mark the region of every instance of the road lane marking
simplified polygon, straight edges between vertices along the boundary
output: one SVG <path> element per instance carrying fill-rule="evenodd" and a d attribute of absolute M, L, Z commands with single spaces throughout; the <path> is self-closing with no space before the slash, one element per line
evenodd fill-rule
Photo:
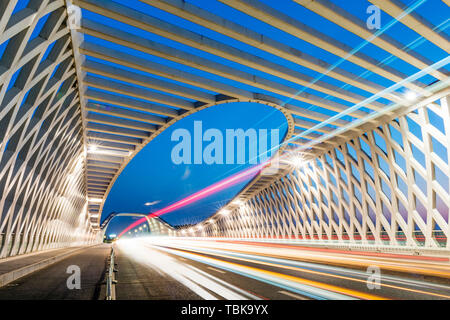
<path fill-rule="evenodd" d="M 296 294 L 282 290 L 277 292 L 279 292 L 279 293 L 289 296 L 298 300 L 310 300 L 306 298 Z"/>
<path fill-rule="evenodd" d="M 225 271 L 221 270 L 211 267 L 206 267 L 209 269 L 223 274 L 227 272 Z"/>
<path fill-rule="evenodd" d="M 213 279 L 221 284 L 226 286 L 236 291 L 245 295 L 251 299 L 256 300 L 262 300 L 262 299 L 266 300 L 268 299 L 263 297 L 255 294 L 247 290 L 240 288 L 220 279 L 215 276 L 214 276 L 209 273 L 203 271 L 191 265 L 188 267 L 202 274 L 211 279 Z"/>
<path fill-rule="evenodd" d="M 257 268 L 244 265 L 221 260 L 216 258 L 208 257 L 202 254 L 190 252 L 188 250 L 180 249 L 167 249 L 165 250 L 182 252 L 187 255 L 200 257 L 206 261 L 218 262 L 231 267 L 232 270 L 234 265 L 250 273 L 255 271 L 266 276 L 270 276 L 279 278 L 301 284 L 340 294 L 352 297 L 359 299 L 376 300 L 385 300 L 386 298 L 375 295 L 333 285 L 320 282 L 297 277 L 276 272 Z M 217 256 L 221 256 L 218 253 Z"/>
<path fill-rule="evenodd" d="M 395 271 L 413 273 L 417 273 L 434 276 L 438 276 L 446 278 L 450 278 L 450 273 L 448 267 L 448 263 L 441 264 L 429 263 L 419 263 L 411 261 L 404 261 L 399 262 L 391 259 L 380 257 L 373 257 L 361 256 L 360 257 L 336 255 L 337 254 L 319 256 L 316 254 L 309 252 L 303 252 L 301 258 L 302 261 L 306 261 L 318 263 L 323 263 L 329 265 L 335 265 L 348 267 L 348 266 L 361 268 L 362 267 L 366 268 L 372 265 L 378 265 L 380 268 Z M 289 258 L 299 259 L 290 254 L 287 256 L 283 256 L 277 255 L 277 257 L 284 258 Z M 244 250 L 230 250 L 231 251 L 246 253 L 254 253 Z M 259 253 L 262 255 L 268 255 L 261 252 Z M 269 256 L 275 257 L 273 254 Z M 271 246 L 268 243 L 267 246 Z"/>
<path fill-rule="evenodd" d="M 403 287 L 383 283 L 381 287 L 385 287 L 422 294 L 434 296 L 442 298 L 449 299 L 450 297 L 449 295 L 441 294 L 422 290 Z M 299 269 L 298 267 L 294 267 L 262 261 L 254 260 L 232 256 L 232 258 L 236 260 L 243 261 L 281 268 L 285 269 L 298 271 Z M 301 271 L 303 272 L 320 275 L 347 280 L 364 283 L 368 281 L 364 279 L 357 279 L 345 276 L 338 275 L 317 271 L 302 269 Z M 185 251 L 187 250 L 191 252 L 197 252 L 197 254 L 204 253 L 200 250 L 188 249 L 182 249 L 178 248 L 177 250 Z M 215 256 L 225 258 L 229 258 L 229 255 L 223 254 L 214 253 Z M 266 254 L 260 254 L 266 257 L 272 257 Z"/>

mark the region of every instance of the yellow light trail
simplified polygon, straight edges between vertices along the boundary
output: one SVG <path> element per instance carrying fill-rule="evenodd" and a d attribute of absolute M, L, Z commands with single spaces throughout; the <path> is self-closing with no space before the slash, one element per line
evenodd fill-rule
<path fill-rule="evenodd" d="M 331 255 L 321 256 L 313 255 L 310 253 L 299 256 L 299 252 L 295 252 L 297 254 L 287 253 L 285 255 L 279 254 L 273 254 L 258 252 L 258 255 L 269 257 L 273 257 L 285 259 L 286 258 L 292 259 L 297 261 L 320 262 L 329 265 L 350 266 L 359 268 L 363 267 L 367 268 L 369 266 L 376 264 L 381 268 L 387 270 L 403 272 L 408 272 L 413 274 L 417 274 L 441 277 L 450 279 L 450 271 L 435 268 L 438 267 L 446 269 L 450 269 L 450 265 L 441 264 L 434 266 L 431 264 L 420 263 L 414 262 L 414 265 L 409 265 L 413 262 L 409 261 L 403 261 L 400 263 L 384 258 L 370 259 L 365 260 L 354 257 L 349 258 L 341 256 L 339 257 L 332 257 Z M 229 251 L 248 254 L 255 254 L 255 251 L 240 249 L 233 249 L 227 248 Z M 285 250 L 293 250 L 287 248 Z M 267 249 L 265 246 L 263 249 Z"/>
<path fill-rule="evenodd" d="M 184 254 L 200 257 L 205 260 L 208 260 L 214 262 L 220 262 L 220 264 L 224 264 L 230 266 L 231 268 L 236 267 L 246 270 L 251 273 L 251 272 L 255 272 L 264 274 L 270 276 L 279 278 L 297 283 L 314 287 L 321 289 L 343 294 L 351 296 L 359 299 L 374 300 L 387 300 L 387 298 L 382 297 L 375 295 L 365 293 L 351 289 L 344 288 L 311 280 L 306 279 L 280 273 L 243 265 L 222 260 L 214 258 L 208 257 L 202 254 L 196 253 L 181 249 L 172 249 L 179 251 L 186 253 Z M 254 261 L 249 260 L 250 263 Z"/>
<path fill-rule="evenodd" d="M 231 258 L 237 260 L 258 264 L 280 268 L 296 271 L 300 271 L 298 267 L 294 267 L 277 264 L 255 260 L 248 259 L 239 257 L 232 257 L 220 254 L 214 253 L 215 256 L 219 256 L 223 258 Z M 412 292 L 422 294 L 434 296 L 447 299 L 450 299 L 450 295 L 446 295 L 420 290 L 419 290 L 381 283 L 380 285 L 383 287 Z M 349 277 L 316 271 L 305 269 L 301 269 L 302 272 L 318 275 L 341 279 L 346 280 L 363 283 L 366 283 L 366 280 L 357 279 Z M 174 249 L 179 251 L 187 252 L 187 250 L 179 249 Z M 194 251 L 197 252 L 202 252 L 200 251 Z M 222 259 L 218 261 L 223 261 Z"/>

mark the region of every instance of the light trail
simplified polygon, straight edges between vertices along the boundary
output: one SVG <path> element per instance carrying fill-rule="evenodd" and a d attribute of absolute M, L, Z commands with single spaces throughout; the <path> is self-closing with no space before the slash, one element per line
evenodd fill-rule
<path fill-rule="evenodd" d="M 139 263 L 168 276 L 178 281 L 187 287 L 203 299 L 214 300 L 219 296 L 225 299 L 238 300 L 246 300 L 248 299 L 259 300 L 260 298 L 254 295 L 228 283 L 201 270 L 185 263 L 182 263 L 158 250 L 144 246 L 142 242 L 127 239 L 120 242 L 119 247 L 123 253 Z M 211 291 L 216 294 L 211 294 Z"/>
<path fill-rule="evenodd" d="M 449 56 L 429 66 L 393 85 L 352 106 L 308 129 L 298 134 L 283 142 L 279 145 L 267 151 L 267 153 L 271 152 L 275 149 L 288 144 L 334 121 L 339 119 L 348 114 L 359 109 L 385 95 L 401 88 L 406 84 L 418 79 L 433 71 L 443 67 L 450 63 L 450 56 Z M 345 126 L 336 129 L 331 132 L 311 141 L 307 144 L 300 146 L 296 149 L 297 151 L 306 149 L 351 128 L 355 127 L 374 118 L 403 106 L 403 104 L 393 103 L 382 110 L 370 113 L 370 114 L 362 118 L 356 120 Z M 450 81 L 448 77 L 447 79 L 437 83 L 429 88 L 428 91 L 436 91 L 449 85 Z"/>
<path fill-rule="evenodd" d="M 325 266 L 325 268 L 321 267 L 321 269 L 329 270 L 326 272 L 322 272 L 309 269 L 316 266 L 310 263 L 299 263 L 295 261 L 270 257 L 245 254 L 231 254 L 227 251 L 213 250 L 204 250 L 194 249 L 190 247 L 184 247 L 184 251 L 208 254 L 214 254 L 215 257 L 229 258 L 231 257 L 235 260 L 259 264 L 264 266 L 275 267 L 290 270 L 300 270 L 303 272 L 324 277 L 334 278 L 349 281 L 357 282 L 365 284 L 367 283 L 367 274 L 360 271 L 348 271 L 348 270 Z M 388 288 L 433 296 L 446 299 L 450 299 L 450 293 L 446 295 L 420 290 L 414 289 L 383 283 L 382 286 Z M 407 284 L 411 284 L 423 286 L 423 283 L 406 280 L 396 279 L 393 277 L 387 278 L 385 277 L 384 281 Z M 353 277 L 336 274 L 332 272 L 341 271 L 345 270 L 345 273 L 353 275 Z"/>
<path fill-rule="evenodd" d="M 185 198 L 178 201 L 155 212 L 148 215 L 147 218 L 157 217 L 162 215 L 184 207 L 211 195 L 224 190 L 241 182 L 245 180 L 250 176 L 256 174 L 261 171 L 263 167 L 267 165 L 267 162 L 260 164 L 239 172 L 205 188 Z M 144 217 L 131 224 L 120 233 L 118 237 L 119 238 L 128 231 L 146 221 L 147 217 Z"/>
<path fill-rule="evenodd" d="M 313 85 L 340 65 L 345 62 L 351 57 L 353 56 L 370 43 L 392 27 L 393 26 L 407 15 L 408 15 L 421 5 L 427 1 L 425 0 L 418 0 L 407 8 L 398 16 L 393 19 L 382 28 L 378 30 L 372 35 L 366 39 L 354 48 L 343 57 L 314 79 L 306 86 L 282 104 L 283 105 L 287 104 L 291 100 L 296 96 L 302 93 Z M 313 110 L 318 107 L 312 105 L 307 109 Z"/>
<path fill-rule="evenodd" d="M 215 249 L 219 248 L 222 250 L 233 251 L 242 253 L 255 254 L 272 257 L 277 257 L 285 259 L 293 259 L 318 263 L 329 264 L 355 268 L 366 268 L 370 266 L 376 265 L 385 270 L 439 277 L 450 279 L 450 265 L 447 260 L 424 260 L 411 255 L 408 261 L 403 255 L 398 256 L 392 255 L 389 257 L 377 256 L 376 253 L 370 256 L 366 253 L 349 253 L 340 250 L 311 248 L 308 250 L 302 250 L 302 248 L 294 245 L 282 247 L 278 244 L 269 243 L 265 241 L 258 245 L 250 242 L 246 244 L 242 243 L 234 243 L 233 240 L 229 241 L 211 238 L 206 238 L 203 240 L 190 240 L 185 238 L 182 243 L 192 248 L 204 248 Z M 180 241 L 167 239 L 162 241 L 175 246 L 180 245 Z M 222 240 L 222 244 L 217 242 Z"/>
<path fill-rule="evenodd" d="M 243 265 L 205 256 L 195 253 L 184 251 L 162 248 L 160 248 L 161 250 L 178 255 L 182 255 L 193 260 L 217 266 L 217 267 L 247 276 L 285 288 L 296 289 L 301 291 L 299 293 L 315 298 L 319 297 L 329 299 L 350 299 L 352 298 L 372 300 L 383 300 L 384 298 L 378 296 L 344 288 L 315 281 L 305 279 L 267 270 Z"/>
<path fill-rule="evenodd" d="M 450 299 L 450 288 L 448 279 L 428 281 L 417 279 L 410 267 L 414 265 L 427 269 L 435 276 L 441 276 L 434 268 L 450 270 L 449 260 L 421 260 L 414 256 L 407 260 L 404 256 L 396 260 L 397 255 L 385 256 L 366 256 L 353 253 L 345 254 L 336 250 L 327 254 L 323 249 L 314 253 L 315 248 L 304 249 L 293 246 L 289 248 L 271 247 L 271 243 L 261 242 L 259 246 L 254 243 L 235 242 L 226 240 L 158 237 L 119 240 L 118 247 L 132 252 L 131 256 L 138 261 L 142 260 L 174 278 L 180 278 L 188 289 L 194 283 L 193 291 L 197 292 L 199 287 L 205 289 L 209 292 L 200 292 L 203 298 L 211 299 L 211 294 L 225 299 L 238 295 L 245 298 L 254 299 L 270 296 L 277 299 L 285 297 L 304 299 L 384 299 L 388 298 L 401 299 Z M 380 275 L 380 289 L 371 289 L 367 286 L 369 274 L 360 268 L 364 266 L 379 266 L 383 271 Z M 387 274 L 385 267 L 394 262 L 403 276 Z M 354 265 L 343 266 L 340 262 L 346 260 L 355 261 Z M 177 262 L 172 266 L 167 265 L 174 258 Z M 264 283 L 263 287 L 254 283 Z M 275 293 L 282 291 L 281 296 Z"/>
<path fill-rule="evenodd" d="M 433 71 L 443 67 L 450 63 L 450 56 L 447 57 L 429 66 L 393 85 L 380 91 L 360 102 L 304 131 L 294 136 L 271 148 L 258 156 L 267 155 L 297 140 L 354 111 L 356 111 L 379 98 L 391 93 L 409 83 Z M 215 193 L 230 187 L 244 180 L 249 176 L 258 172 L 270 162 L 270 160 L 251 168 L 244 170 L 220 181 L 168 206 L 148 215 L 148 217 L 156 217 L 184 207 Z M 322 142 L 350 129 L 354 128 L 379 116 L 397 109 L 404 105 L 399 103 L 393 103 L 381 111 L 373 112 L 363 118 L 357 119 L 346 125 L 338 128 L 333 131 L 296 148 L 295 151 L 302 151 Z M 345 58 L 341 58 L 338 62 L 310 83 L 312 84 L 316 82 L 347 59 L 391 27 L 398 21 L 421 5 L 426 0 L 418 0 L 400 15 L 385 27 L 377 32 L 351 51 Z M 450 78 L 447 79 L 433 85 L 428 88 L 427 92 L 433 92 L 448 86 L 450 82 Z M 142 218 L 131 224 L 119 234 L 119 238 L 128 231 L 146 221 L 146 218 Z M 282 160 L 289 155 L 283 155 L 279 157 Z M 296 95 L 300 94 L 306 87 L 300 91 Z M 447 20 L 444 24 L 445 28 L 447 25 Z"/>

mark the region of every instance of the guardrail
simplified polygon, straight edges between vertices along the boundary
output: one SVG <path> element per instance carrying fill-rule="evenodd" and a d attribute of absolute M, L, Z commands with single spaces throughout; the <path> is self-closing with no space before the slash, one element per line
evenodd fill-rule
<path fill-rule="evenodd" d="M 115 270 L 115 256 L 114 247 L 111 247 L 111 251 L 108 270 L 106 276 L 106 300 L 115 300 L 116 298 L 115 289 L 115 285 L 117 282 L 117 280 L 115 280 L 115 272 L 118 270 Z"/>

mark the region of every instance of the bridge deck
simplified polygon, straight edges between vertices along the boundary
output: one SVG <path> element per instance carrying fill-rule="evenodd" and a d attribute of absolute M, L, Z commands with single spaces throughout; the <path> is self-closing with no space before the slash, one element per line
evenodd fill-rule
<path fill-rule="evenodd" d="M 168 276 L 134 260 L 119 249 L 116 253 L 117 257 L 116 261 L 118 266 L 118 271 L 116 275 L 118 282 L 116 285 L 116 298 L 119 300 L 136 300 L 145 299 L 158 300 L 173 299 L 177 300 L 188 299 L 197 300 L 201 298 L 182 284 L 173 279 Z"/>
<path fill-rule="evenodd" d="M 267 244 L 260 246 L 255 244 L 225 243 L 221 245 L 217 242 L 213 243 L 214 250 L 206 241 L 200 241 L 196 244 L 185 242 L 162 242 L 132 241 L 118 244 L 117 276 L 116 294 L 118 299 L 196 299 L 198 295 L 203 299 L 230 299 L 234 300 L 249 299 L 359 299 L 448 299 L 450 292 L 448 273 L 448 259 L 432 257 L 396 256 L 368 254 L 361 252 L 326 250 L 291 246 L 271 248 Z M 370 266 L 380 266 L 380 288 L 374 289 L 367 282 Z M 433 275 L 420 274 L 419 268 L 429 264 L 429 270 L 434 270 Z"/>

